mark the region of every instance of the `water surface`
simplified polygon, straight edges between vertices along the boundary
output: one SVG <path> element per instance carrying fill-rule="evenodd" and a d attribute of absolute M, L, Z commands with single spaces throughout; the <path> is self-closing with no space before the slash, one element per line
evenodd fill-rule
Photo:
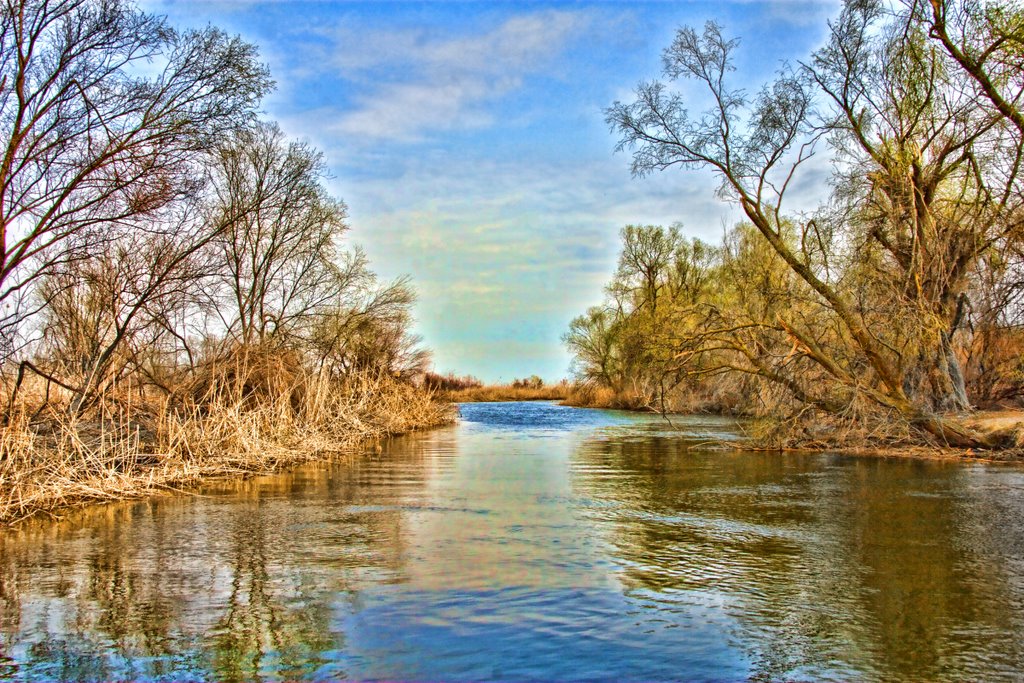
<path fill-rule="evenodd" d="M 722 418 L 678 418 L 670 425 L 655 416 L 566 408 L 550 403 L 465 404 L 460 425 L 394 440 L 379 455 L 168 497 L 88 508 L 57 522 L 39 521 L 0 535 L 0 680 L 153 680 L 740 680 L 755 679 L 862 680 L 1019 680 L 1024 664 L 1024 472 L 1021 468 L 813 454 L 740 453 L 701 446 L 737 437 L 737 426 Z"/>

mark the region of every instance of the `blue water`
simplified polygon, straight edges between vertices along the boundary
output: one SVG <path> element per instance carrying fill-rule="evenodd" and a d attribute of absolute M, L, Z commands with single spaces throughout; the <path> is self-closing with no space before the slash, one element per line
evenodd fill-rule
<path fill-rule="evenodd" d="M 0 679 L 29 680 L 594 680 L 1018 680 L 1024 668 L 1024 471 L 1018 468 L 813 454 L 742 453 L 728 448 L 741 429 L 728 419 L 709 417 L 673 418 L 561 407 L 552 403 L 463 404 L 459 425 L 390 441 L 382 454 L 245 482 L 208 487 L 199 495 L 177 495 L 85 509 L 59 522 L 39 521 L 0 536 Z"/>
<path fill-rule="evenodd" d="M 646 416 L 620 411 L 585 409 L 563 406 L 553 402 L 525 402 L 499 403 L 484 402 L 460 404 L 459 415 L 466 432 L 484 432 L 500 430 L 511 430 L 517 432 L 562 432 L 633 424 L 650 423 Z"/>

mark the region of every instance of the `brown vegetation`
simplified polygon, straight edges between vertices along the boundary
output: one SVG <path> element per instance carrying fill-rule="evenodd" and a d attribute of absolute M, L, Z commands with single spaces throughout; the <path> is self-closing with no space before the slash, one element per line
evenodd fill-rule
<path fill-rule="evenodd" d="M 477 378 L 471 375 L 459 376 L 453 373 L 442 375 L 432 372 L 425 372 L 423 378 L 422 383 L 424 387 L 430 390 L 443 393 L 478 388 L 483 386 L 483 382 Z"/>
<path fill-rule="evenodd" d="M 319 152 L 303 142 L 289 141 L 274 123 L 256 120 L 260 100 L 272 84 L 253 47 L 214 28 L 180 32 L 126 0 L 70 0 L 58 3 L 13 0 L 0 9 L 0 303 L 0 383 L 7 395 L 0 434 L 0 523 L 88 500 L 101 500 L 190 484 L 207 475 L 268 471 L 326 453 L 351 450 L 363 441 L 449 421 L 453 411 L 411 382 L 429 358 L 409 329 L 415 294 L 406 279 L 380 283 L 359 248 L 345 249 L 346 207 L 324 189 L 325 164 Z"/>
<path fill-rule="evenodd" d="M 728 390 L 728 383 L 710 384 L 700 387 L 695 391 L 686 391 L 677 386 L 663 396 L 645 391 L 642 387 L 632 386 L 616 389 L 593 382 L 577 382 L 570 385 L 568 394 L 562 403 L 570 406 L 681 414 L 742 414 L 730 404 L 730 399 L 735 400 L 735 395 Z"/>
<path fill-rule="evenodd" d="M 46 388 L 36 381 L 0 434 L 0 524 L 11 523 L 32 515 L 83 503 L 138 496 L 193 485 L 206 478 L 266 473 L 307 461 L 357 452 L 370 440 L 452 422 L 455 411 L 429 394 L 382 372 L 357 374 L 338 381 L 303 374 L 301 368 L 266 359 L 252 363 L 244 376 L 228 382 L 194 381 L 180 393 L 141 403 L 130 392 L 110 398 L 88 414 L 68 414 L 64 400 L 41 405 Z M 234 374 L 234 369 L 210 368 L 207 374 L 221 378 Z"/>

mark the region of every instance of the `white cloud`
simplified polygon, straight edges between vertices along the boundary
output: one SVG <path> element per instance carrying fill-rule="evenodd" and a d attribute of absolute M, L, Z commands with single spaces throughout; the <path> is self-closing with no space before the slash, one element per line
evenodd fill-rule
<path fill-rule="evenodd" d="M 489 375 L 488 363 L 464 356 L 455 350 L 488 339 L 517 339 L 548 349 L 543 365 L 531 370 L 558 376 L 569 364 L 559 338 L 570 320 L 602 299 L 602 288 L 612 274 L 619 245 L 618 230 L 627 223 L 684 223 L 688 234 L 718 242 L 724 221 L 731 224 L 730 207 L 714 198 L 715 179 L 700 173 L 667 173 L 643 179 L 630 179 L 625 154 L 587 162 L 533 162 L 509 160 L 448 158 L 442 174 L 437 160 L 428 155 L 408 158 L 399 177 L 364 180 L 348 189 L 353 241 L 364 244 L 384 276 L 410 273 L 421 298 L 417 305 L 418 329 L 437 353 L 438 369 Z M 508 352 L 491 358 L 491 367 L 503 358 L 528 370 L 528 361 Z"/>
<path fill-rule="evenodd" d="M 590 24 L 590 15 L 579 12 L 550 10 L 527 15 L 512 16 L 496 27 L 479 35 L 461 36 L 439 36 L 437 31 L 424 28 L 388 30 L 366 30 L 362 27 L 343 26 L 321 30 L 334 44 L 333 63 L 347 76 L 352 77 L 382 68 L 399 68 L 436 75 L 467 73 L 521 73 L 533 71 L 561 52 L 567 40 L 578 34 Z"/>
<path fill-rule="evenodd" d="M 333 42 L 328 58 L 342 76 L 359 86 L 362 92 L 355 98 L 355 107 L 339 115 L 332 129 L 356 137 L 414 140 L 435 131 L 486 127 L 494 121 L 486 108 L 522 86 L 526 77 L 551 68 L 554 60 L 591 23 L 588 15 L 580 12 L 545 11 L 512 17 L 484 34 L 468 36 L 443 36 L 423 28 L 386 31 L 343 26 L 322 32 Z"/>
<path fill-rule="evenodd" d="M 424 131 L 442 131 L 457 128 L 476 128 L 488 126 L 492 121 L 492 117 L 477 107 L 478 103 L 501 94 L 504 90 L 496 84 L 479 79 L 466 79 L 461 82 L 444 85 L 429 83 L 409 83 L 384 85 L 375 92 L 359 98 L 357 108 L 352 112 L 342 115 L 331 128 L 336 132 L 352 136 L 356 139 L 366 137 L 375 139 L 384 138 L 409 141 L 418 139 Z"/>

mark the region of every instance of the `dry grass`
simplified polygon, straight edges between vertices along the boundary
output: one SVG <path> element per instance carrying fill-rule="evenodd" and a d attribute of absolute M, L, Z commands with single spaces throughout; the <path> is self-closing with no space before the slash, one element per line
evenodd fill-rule
<path fill-rule="evenodd" d="M 385 374 L 355 376 L 344 382 L 305 378 L 288 388 L 259 396 L 253 391 L 207 391 L 202 400 L 163 399 L 161 403 L 133 406 L 121 399 L 115 412 L 106 409 L 86 418 L 72 419 L 59 410 L 48 410 L 42 419 L 31 419 L 34 409 L 28 402 L 15 410 L 8 425 L 0 429 L 0 524 L 9 524 L 39 514 L 85 503 L 135 497 L 190 486 L 206 478 L 271 472 L 303 462 L 357 451 L 369 442 L 391 435 L 453 422 L 454 410 L 424 391 L 397 381 Z"/>
<path fill-rule="evenodd" d="M 646 398 L 631 390 L 617 391 L 609 387 L 586 384 L 572 386 L 565 400 L 565 404 L 570 406 L 609 409 L 634 410 L 649 410 L 650 406 Z"/>
<path fill-rule="evenodd" d="M 535 387 L 514 386 L 509 384 L 499 385 L 488 385 L 438 393 L 439 397 L 452 402 L 500 402 L 546 400 L 557 400 L 564 401 L 570 395 L 570 385 L 564 381 L 557 384 Z"/>
<path fill-rule="evenodd" d="M 655 390 L 637 386 L 628 386 L 618 390 L 592 382 L 579 383 L 571 386 L 565 404 L 570 406 L 658 412 L 665 412 L 679 414 L 712 414 L 735 415 L 745 414 L 739 392 L 733 381 L 701 382 L 696 386 L 680 385 L 667 390 L 663 397 Z"/>
<path fill-rule="evenodd" d="M 1024 448 L 1024 410 L 1018 409 L 1008 409 L 995 411 L 979 411 L 964 421 L 970 427 L 982 433 L 1002 437 L 1004 441 L 1013 443 L 1016 448 Z"/>

